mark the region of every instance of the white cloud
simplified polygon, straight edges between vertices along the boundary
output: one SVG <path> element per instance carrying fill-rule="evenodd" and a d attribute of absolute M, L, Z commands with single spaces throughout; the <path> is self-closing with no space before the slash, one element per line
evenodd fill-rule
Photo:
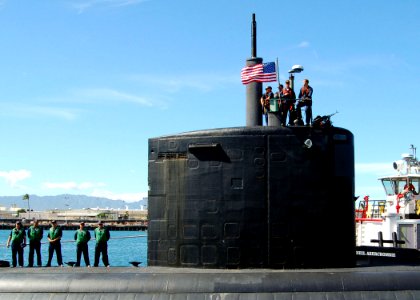
<path fill-rule="evenodd" d="M 46 116 L 53 117 L 66 120 L 74 120 L 77 116 L 77 110 L 73 109 L 65 108 L 59 108 L 47 106 L 39 105 L 30 105 L 10 103 L 0 103 L 1 109 L 1 114 L 8 116 L 12 115 L 19 116 L 29 117 L 38 116 Z"/>
<path fill-rule="evenodd" d="M 107 190 L 101 189 L 106 186 L 104 183 L 100 183 L 86 182 L 79 183 L 72 181 L 68 182 L 44 182 L 42 185 L 44 189 L 53 189 L 71 191 L 84 191 L 84 193 L 94 197 L 100 197 L 107 198 L 113 200 L 123 200 L 129 202 L 133 202 L 141 200 L 149 194 L 147 192 L 131 193 L 115 193 Z M 93 192 L 89 192 L 90 189 Z"/>
<path fill-rule="evenodd" d="M 206 92 L 211 91 L 227 83 L 229 84 L 238 82 L 238 74 L 231 75 L 211 74 L 208 73 L 204 74 L 199 74 L 198 73 L 185 75 L 180 74 L 174 75 L 161 75 L 139 74 L 133 75 L 129 78 L 141 84 L 146 84 L 149 86 L 155 86 L 169 94 L 177 92 L 184 89 L 189 91 L 194 90 L 202 91 Z"/>
<path fill-rule="evenodd" d="M 303 41 L 297 45 L 297 48 L 305 48 L 309 47 L 310 43 L 309 45 L 309 42 L 305 41 Z"/>
<path fill-rule="evenodd" d="M 347 57 L 344 59 L 341 58 L 337 60 L 325 60 L 319 61 L 315 64 L 312 65 L 312 70 L 317 73 L 324 74 L 322 73 L 337 74 L 345 74 L 355 70 L 359 73 L 361 72 L 374 70 L 385 71 L 390 70 L 398 66 L 407 64 L 399 58 L 393 55 L 377 54 L 376 55 L 354 56 Z"/>
<path fill-rule="evenodd" d="M 123 200 L 127 202 L 133 202 L 138 201 L 143 199 L 143 198 L 148 196 L 148 192 L 130 193 L 120 193 L 120 194 L 105 190 L 94 190 L 90 195 L 90 196 L 97 197 L 102 197 L 114 200 Z"/>
<path fill-rule="evenodd" d="M 356 163 L 355 165 L 355 169 L 356 173 L 370 174 L 379 176 L 386 175 L 387 175 L 393 172 L 393 170 L 392 166 L 388 163 Z"/>
<path fill-rule="evenodd" d="M 150 0 L 103 0 L 104 3 L 108 3 L 111 6 L 118 7 L 134 5 L 144 2 L 148 1 Z"/>
<path fill-rule="evenodd" d="M 395 171 L 390 163 L 355 163 L 355 170 L 356 174 L 355 177 L 355 185 L 356 189 L 355 194 L 361 196 L 359 200 L 363 199 L 363 196 L 368 195 L 373 199 L 384 199 L 385 195 L 384 189 L 381 183 L 378 179 L 382 177 L 390 175 L 395 173 Z"/>
<path fill-rule="evenodd" d="M 121 102 L 125 102 L 138 104 L 151 107 L 153 102 L 146 98 L 137 96 L 132 94 L 121 92 L 117 90 L 113 89 L 105 88 L 89 88 L 87 89 L 80 89 L 74 90 L 74 97 L 81 99 L 83 101 L 91 101 L 89 102 L 100 100 L 102 103 L 105 99 L 106 101 Z"/>
<path fill-rule="evenodd" d="M 0 171 L 0 177 L 4 178 L 8 184 L 12 187 L 18 187 L 18 182 L 26 179 L 31 177 L 31 172 L 27 170 L 13 170 L 9 171 Z"/>
<path fill-rule="evenodd" d="M 37 107 L 28 107 L 28 112 L 32 114 L 50 116 L 59 118 L 67 120 L 72 120 L 76 118 L 76 113 L 70 109 L 56 108 L 43 106 L 39 106 Z"/>
<path fill-rule="evenodd" d="M 70 6 L 74 9 L 80 14 L 86 12 L 87 10 L 99 7 L 121 7 L 139 4 L 140 3 L 148 1 L 149 0 L 82 0 L 78 1 L 72 1 L 70 2 Z"/>
<path fill-rule="evenodd" d="M 383 186 L 382 186 L 379 181 L 377 185 L 356 185 L 356 190 L 354 195 L 359 196 L 359 201 L 363 199 L 364 196 L 369 196 L 371 200 L 378 199 L 384 199 L 385 197 L 385 192 Z"/>

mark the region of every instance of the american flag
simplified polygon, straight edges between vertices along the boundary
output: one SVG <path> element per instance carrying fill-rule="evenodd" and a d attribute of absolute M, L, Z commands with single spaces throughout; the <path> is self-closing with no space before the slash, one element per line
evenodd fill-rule
<path fill-rule="evenodd" d="M 267 62 L 269 63 L 258 64 L 251 66 L 244 67 L 241 72 L 241 79 L 243 84 L 247 84 L 254 81 L 259 82 L 270 82 L 277 81 L 276 66 L 274 62 Z"/>

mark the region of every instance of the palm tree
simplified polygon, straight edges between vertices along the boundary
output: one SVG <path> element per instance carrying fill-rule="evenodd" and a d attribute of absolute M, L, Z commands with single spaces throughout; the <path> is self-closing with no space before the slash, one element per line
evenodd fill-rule
<path fill-rule="evenodd" d="M 30 198 L 29 194 L 24 194 L 22 200 L 29 202 L 28 203 L 28 219 L 30 219 Z"/>

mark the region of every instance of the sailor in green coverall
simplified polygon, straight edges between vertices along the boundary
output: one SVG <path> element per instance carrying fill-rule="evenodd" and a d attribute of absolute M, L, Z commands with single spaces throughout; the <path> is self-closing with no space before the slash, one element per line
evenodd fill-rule
<path fill-rule="evenodd" d="M 52 219 L 50 229 L 49 229 L 47 237 L 49 242 L 49 252 L 48 263 L 47 261 L 46 267 L 51 267 L 51 263 L 54 252 L 55 251 L 56 253 L 58 266 L 63 267 L 62 257 L 61 246 L 62 230 L 60 226 L 58 226 L 56 221 Z"/>
<path fill-rule="evenodd" d="M 79 226 L 79 229 L 75 232 L 74 239 L 76 241 L 77 255 L 77 260 L 75 266 L 76 267 L 80 267 L 81 255 L 83 253 L 84 260 L 87 267 L 90 267 L 89 253 L 88 250 L 88 242 L 91 238 L 90 232 L 84 228 L 85 224 L 86 223 L 82 222 L 81 222 Z"/>
<path fill-rule="evenodd" d="M 24 263 L 24 248 L 26 245 L 26 234 L 25 230 L 22 226 L 22 224 L 20 221 L 16 221 L 15 228 L 11 231 L 7 241 L 7 246 L 8 248 L 11 244 L 12 254 L 12 266 L 15 267 L 17 266 L 17 256 L 18 258 L 18 263 L 20 267 L 23 267 Z"/>
<path fill-rule="evenodd" d="M 37 263 L 38 267 L 42 267 L 41 250 L 41 241 L 43 237 L 43 230 L 42 228 L 38 226 L 38 220 L 34 220 L 33 225 L 29 227 L 27 234 L 29 241 L 29 250 L 28 263 L 28 267 L 33 267 L 34 259 L 34 252 L 36 252 L 37 258 Z"/>
<path fill-rule="evenodd" d="M 94 263 L 94 267 L 98 267 L 100 255 L 102 254 L 102 261 L 104 265 L 104 266 L 109 267 L 108 253 L 107 248 L 107 243 L 110 238 L 110 234 L 108 229 L 103 227 L 103 223 L 104 222 L 100 221 L 98 222 L 98 226 L 94 231 L 94 236 L 96 240 L 95 251 Z"/>

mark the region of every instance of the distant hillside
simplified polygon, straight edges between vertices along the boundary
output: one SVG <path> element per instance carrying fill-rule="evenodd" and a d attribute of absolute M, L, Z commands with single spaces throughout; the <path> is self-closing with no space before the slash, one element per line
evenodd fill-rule
<path fill-rule="evenodd" d="M 121 200 L 113 200 L 106 198 L 94 197 L 83 195 L 73 195 L 63 194 L 65 195 L 49 196 L 44 196 L 30 195 L 30 208 L 35 211 L 49 210 L 54 209 L 67 209 L 100 208 L 127 209 L 140 209 L 142 205 L 147 207 L 147 198 L 136 202 L 128 202 Z M 4 206 L 8 208 L 15 205 L 16 207 L 27 208 L 27 201 L 22 200 L 22 196 L 0 196 L 0 206 Z"/>

